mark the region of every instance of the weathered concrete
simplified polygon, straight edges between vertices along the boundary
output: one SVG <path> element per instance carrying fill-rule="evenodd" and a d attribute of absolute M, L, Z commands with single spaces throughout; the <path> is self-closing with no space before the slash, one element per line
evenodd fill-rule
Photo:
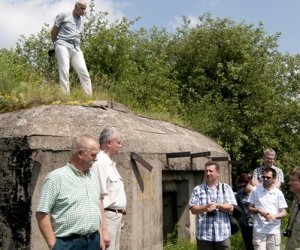
<path fill-rule="evenodd" d="M 228 157 L 227 153 L 212 140 L 198 133 L 170 123 L 137 116 L 128 112 L 121 106 L 117 106 L 117 110 L 112 108 L 110 103 L 101 103 L 100 107 L 66 106 L 44 106 L 0 115 L 0 176 L 1 180 L 0 195 L 0 249 L 31 249 L 35 250 L 48 249 L 38 229 L 34 215 L 43 181 L 47 173 L 58 167 L 62 166 L 68 161 L 72 138 L 83 133 L 90 134 L 97 137 L 102 129 L 109 125 L 118 127 L 121 133 L 123 149 L 116 159 L 118 168 L 125 181 L 125 189 L 128 201 L 128 213 L 125 217 L 125 225 L 122 235 L 122 249 L 136 250 L 147 249 L 162 249 L 163 243 L 163 229 L 168 228 L 163 225 L 163 211 L 167 219 L 169 209 L 176 211 L 178 218 L 178 236 L 193 237 L 195 229 L 194 217 L 188 213 L 187 202 L 193 187 L 203 180 L 203 165 L 210 157 L 190 157 L 171 158 L 167 160 L 166 153 L 179 152 L 187 152 L 196 153 L 209 151 L 211 157 Z M 135 152 L 150 164 L 153 168 L 151 172 L 130 158 L 131 152 Z M 230 168 L 227 161 L 222 161 L 221 179 L 230 183 Z M 168 204 L 165 194 L 175 194 L 176 205 L 175 210 L 172 208 L 174 200 Z"/>

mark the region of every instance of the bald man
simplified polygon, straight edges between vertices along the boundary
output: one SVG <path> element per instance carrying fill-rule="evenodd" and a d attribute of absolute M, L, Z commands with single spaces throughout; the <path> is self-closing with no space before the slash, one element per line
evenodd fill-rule
<path fill-rule="evenodd" d="M 72 250 L 89 250 L 100 249 L 100 234 L 102 231 L 101 225 L 104 217 L 104 210 L 102 214 L 101 208 L 100 191 L 96 176 L 90 170 L 91 165 L 96 161 L 99 150 L 99 143 L 94 137 L 87 135 L 81 135 L 74 139 L 72 153 L 70 160 L 66 165 L 51 172 L 46 176 L 36 214 L 37 221 L 41 232 L 48 245 L 50 250 L 63 250 L 67 249 Z M 102 239 L 101 245 L 105 250 L 104 243 Z"/>

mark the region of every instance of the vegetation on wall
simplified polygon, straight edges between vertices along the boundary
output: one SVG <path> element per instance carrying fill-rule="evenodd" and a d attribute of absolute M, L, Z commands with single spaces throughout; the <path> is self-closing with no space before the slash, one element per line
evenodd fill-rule
<path fill-rule="evenodd" d="M 0 111 L 5 112 L 50 103 L 71 103 L 89 102 L 95 99 L 109 98 L 124 104 L 134 111 L 156 117 L 176 120 L 214 139 L 226 149 L 233 160 L 242 161 L 243 165 L 233 166 L 233 175 L 252 170 L 258 165 L 264 148 L 273 147 L 278 153 L 277 164 L 287 173 L 289 169 L 299 164 L 300 154 L 300 111 L 299 107 L 300 89 L 299 72 L 300 60 L 299 55 L 292 56 L 278 52 L 278 43 L 279 34 L 267 35 L 261 22 L 258 26 L 245 23 L 236 23 L 228 18 L 213 18 L 208 12 L 199 17 L 200 24 L 191 28 L 189 18 L 183 18 L 183 23 L 174 33 L 155 27 L 148 30 L 144 29 L 133 30 L 133 24 L 139 20 L 128 20 L 124 18 L 109 24 L 106 13 L 95 13 L 92 0 L 83 40 L 82 47 L 92 80 L 94 91 L 93 99 L 81 93 L 76 74 L 71 71 L 72 95 L 67 96 L 60 92 L 58 81 L 57 67 L 55 58 L 49 58 L 47 52 L 52 46 L 49 33 L 50 27 L 45 24 L 41 31 L 28 37 L 20 37 L 15 49 L 0 49 Z"/>

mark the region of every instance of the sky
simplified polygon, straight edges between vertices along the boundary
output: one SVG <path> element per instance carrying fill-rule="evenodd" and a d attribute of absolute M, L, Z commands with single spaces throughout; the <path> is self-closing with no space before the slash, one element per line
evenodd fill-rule
<path fill-rule="evenodd" d="M 265 31 L 269 35 L 273 35 L 277 32 L 281 33 L 278 43 L 280 52 L 294 55 L 300 53 L 300 31 L 299 27 L 300 21 L 300 0 L 95 0 L 95 6 L 97 11 L 107 11 L 109 14 L 108 19 L 112 21 L 124 17 L 130 20 L 140 17 L 140 20 L 135 24 L 134 28 L 144 27 L 145 28 L 150 28 L 154 26 L 166 28 L 170 32 L 174 32 L 176 28 L 179 24 L 182 16 L 189 17 L 193 24 L 198 23 L 198 17 L 207 12 L 211 13 L 212 17 L 229 18 L 238 23 L 244 21 L 248 24 L 253 24 L 258 28 L 259 22 L 263 22 Z M 22 35 L 28 36 L 39 32 L 45 23 L 51 26 L 56 15 L 63 11 L 72 11 L 74 6 L 75 0 L 0 0 L 0 13 L 2 20 L 0 23 L 0 48 L 10 48 L 14 47 L 17 40 Z"/>

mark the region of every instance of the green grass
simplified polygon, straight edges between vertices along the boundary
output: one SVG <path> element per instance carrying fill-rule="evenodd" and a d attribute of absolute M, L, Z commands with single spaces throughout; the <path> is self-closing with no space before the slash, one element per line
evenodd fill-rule
<path fill-rule="evenodd" d="M 172 235 L 170 234 L 167 239 L 164 245 L 163 249 L 166 250 L 196 250 L 197 248 L 196 241 L 191 241 L 187 239 L 176 239 L 172 238 Z M 230 237 L 231 245 L 231 250 L 241 250 L 245 249 L 244 243 L 241 235 L 240 230 L 238 233 Z M 285 249 L 284 248 L 286 241 L 286 237 L 282 237 L 281 240 L 282 240 L 281 249 Z"/>
<path fill-rule="evenodd" d="M 51 82 L 41 82 L 43 80 L 34 78 L 34 80 L 16 82 L 9 84 L 8 78 L 0 88 L 0 113 L 15 111 L 35 107 L 42 105 L 48 105 L 52 104 L 61 105 L 85 105 L 97 100 L 106 100 L 118 102 L 124 104 L 131 112 L 141 116 L 145 116 L 149 118 L 171 122 L 187 128 L 187 126 L 179 116 L 174 116 L 167 112 L 158 112 L 144 111 L 131 103 L 131 100 L 126 99 L 126 96 L 115 99 L 115 95 L 105 90 L 102 90 L 96 82 L 94 85 L 94 91 L 92 97 L 86 95 L 83 91 L 79 83 L 71 85 L 71 95 L 64 94 L 61 89 L 58 82 L 53 81 Z"/>

